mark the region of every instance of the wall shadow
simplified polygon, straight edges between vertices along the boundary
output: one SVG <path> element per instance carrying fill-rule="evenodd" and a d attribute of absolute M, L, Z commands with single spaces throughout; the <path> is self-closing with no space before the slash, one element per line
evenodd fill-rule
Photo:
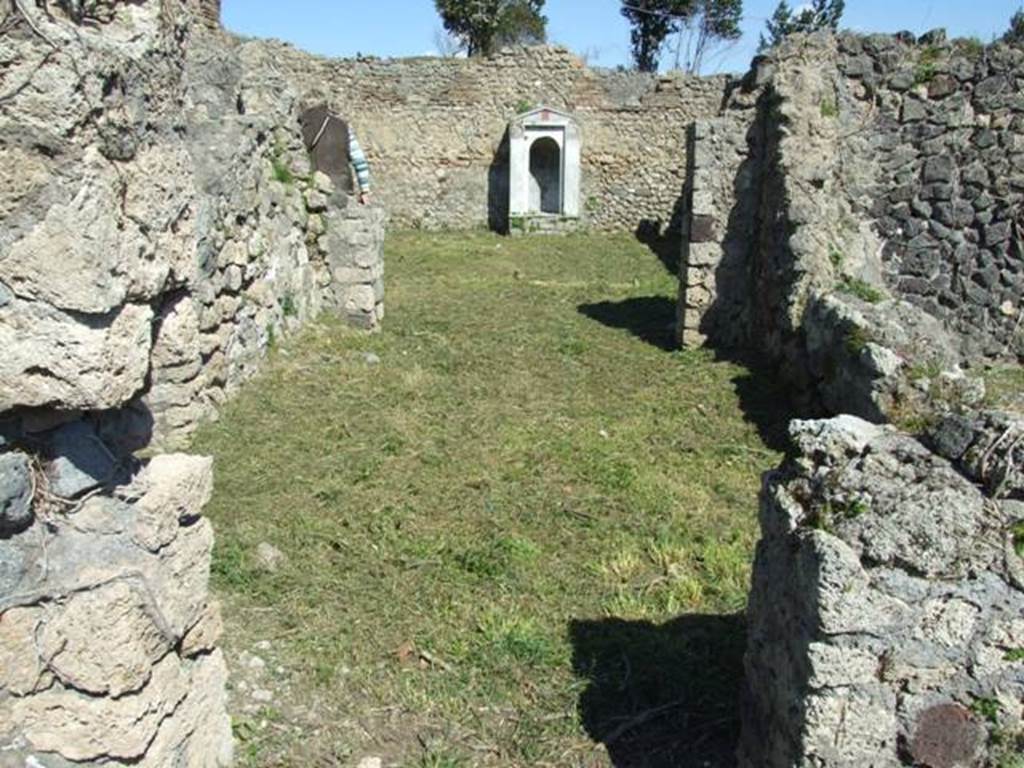
<path fill-rule="evenodd" d="M 717 199 L 727 195 L 728 200 L 718 200 L 719 206 L 729 205 L 727 213 L 721 210 L 719 215 L 689 216 L 683 227 L 687 241 L 681 246 L 682 262 L 680 266 L 681 300 L 688 300 L 686 286 L 698 285 L 701 281 L 696 278 L 708 268 L 690 264 L 690 244 L 718 243 L 722 250 L 721 258 L 715 266 L 712 280 L 714 287 L 711 303 L 702 314 L 698 330 L 713 348 L 746 349 L 756 346 L 760 348 L 764 330 L 758 326 L 756 307 L 764 298 L 761 294 L 775 285 L 774 275 L 759 275 L 756 262 L 763 247 L 763 219 L 766 211 L 776 210 L 766 204 L 766 165 L 769 152 L 765 114 L 771 107 L 769 96 L 762 96 L 753 119 L 743 135 L 746 148 L 739 163 L 734 166 L 727 160 L 715 167 L 717 173 L 731 175 L 731 194 L 721 190 L 709 190 Z M 697 137 L 696 126 L 690 125 L 687 136 L 688 149 L 685 186 L 689 197 L 693 197 L 696 173 Z M 738 87 L 748 92 L 757 86 L 749 75 Z"/>
<path fill-rule="evenodd" d="M 744 370 L 731 379 L 744 419 L 755 426 L 763 443 L 772 450 L 788 453 L 791 447 L 788 429 L 789 423 L 795 418 L 808 418 L 809 414 L 799 408 L 793 395 L 792 388 L 786 385 L 777 366 L 755 351 L 726 350 L 715 350 L 717 360 L 742 366 Z"/>
<path fill-rule="evenodd" d="M 569 626 L 574 672 L 588 683 L 578 702 L 584 729 L 595 742 L 604 744 L 615 768 L 730 768 L 736 764 L 735 753 L 740 731 L 739 709 L 743 679 L 742 661 L 746 641 L 743 615 L 685 615 L 660 625 L 648 622 L 617 619 L 575 620 Z"/>
<path fill-rule="evenodd" d="M 741 366 L 743 370 L 731 379 L 745 420 L 754 425 L 765 445 L 772 450 L 787 452 L 790 447 L 788 425 L 792 419 L 817 416 L 798 404 L 790 387 L 786 386 L 778 365 L 756 351 L 740 347 L 713 348 L 716 360 Z M 576 307 L 579 313 L 610 328 L 628 331 L 633 336 L 666 352 L 678 350 L 678 341 L 675 328 L 677 304 L 672 298 L 663 296 L 649 296 L 581 304 Z"/>
<path fill-rule="evenodd" d="M 677 348 L 675 329 L 676 302 L 668 297 L 659 296 L 629 298 L 621 301 L 604 301 L 578 305 L 577 310 L 585 316 L 611 328 L 627 330 L 634 336 L 665 351 L 671 351 Z"/>
<path fill-rule="evenodd" d="M 488 187 L 487 191 L 488 207 L 488 228 L 492 231 L 503 234 L 508 233 L 509 225 L 508 217 L 510 172 L 509 156 L 510 140 L 507 126 L 501 140 L 488 169 Z"/>
<path fill-rule="evenodd" d="M 679 229 L 663 228 L 662 223 L 659 219 L 642 219 L 637 225 L 634 231 L 634 235 L 639 242 L 647 246 L 650 251 L 657 257 L 669 274 L 675 276 L 679 275 L 682 246 L 682 235 Z"/>

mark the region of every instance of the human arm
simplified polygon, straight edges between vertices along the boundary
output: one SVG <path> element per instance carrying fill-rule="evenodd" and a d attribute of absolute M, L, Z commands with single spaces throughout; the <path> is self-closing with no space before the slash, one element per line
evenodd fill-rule
<path fill-rule="evenodd" d="M 353 131 L 349 130 L 349 152 L 350 162 L 356 177 L 357 184 L 359 189 L 359 198 L 361 203 L 368 202 L 370 191 L 370 177 L 369 166 L 364 152 Z"/>

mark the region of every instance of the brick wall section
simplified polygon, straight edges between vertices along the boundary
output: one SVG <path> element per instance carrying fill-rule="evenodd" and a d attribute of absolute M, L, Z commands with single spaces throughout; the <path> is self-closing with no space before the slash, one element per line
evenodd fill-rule
<path fill-rule="evenodd" d="M 724 76 L 701 78 L 675 74 L 662 76 L 591 69 L 566 49 L 548 47 L 510 49 L 491 58 L 469 59 L 416 58 L 402 59 L 319 59 L 282 44 L 269 42 L 275 60 L 310 98 L 325 96 L 333 108 L 349 119 L 368 153 L 378 197 L 396 225 L 432 228 L 501 227 L 507 207 L 507 156 L 503 141 L 508 121 L 523 109 L 543 104 L 570 112 L 578 119 L 582 134 L 582 214 L 591 228 L 633 231 L 642 221 L 659 222 L 662 227 L 679 223 L 686 164 L 686 130 L 692 121 L 717 115 L 730 81 Z"/>

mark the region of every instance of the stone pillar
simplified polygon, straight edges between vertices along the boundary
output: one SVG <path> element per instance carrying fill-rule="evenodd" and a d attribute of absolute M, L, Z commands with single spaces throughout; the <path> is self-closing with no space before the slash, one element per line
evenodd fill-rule
<path fill-rule="evenodd" d="M 757 549 L 748 614 L 748 646 L 745 662 L 750 703 L 745 712 L 739 764 L 742 768 L 784 768 L 813 765 L 822 768 L 1001 765 L 1000 756 L 1009 757 L 1022 728 L 1021 703 L 1024 698 L 1024 569 L 1018 533 L 1024 512 L 1019 501 L 987 496 L 950 464 L 910 436 L 848 415 L 825 421 L 794 421 L 790 430 L 798 453 L 779 470 L 766 476 L 760 515 L 762 537 Z M 949 424 L 939 442 L 969 470 L 971 456 L 992 456 L 992 443 L 1007 433 L 1024 435 L 1024 428 L 1001 417 L 996 421 L 981 421 L 976 433 L 964 422 Z"/>
<path fill-rule="evenodd" d="M 118 471 L 114 461 L 84 421 L 60 427 L 49 441 L 58 454 L 44 464 L 45 473 L 30 481 L 27 456 L 18 452 L 0 454 L 0 605 L 0 752 L 3 765 L 154 765 L 184 765 L 207 768 L 229 765 L 232 757 L 232 734 L 225 706 L 226 667 L 217 643 L 221 628 L 220 612 L 207 593 L 213 529 L 200 515 L 212 489 L 212 459 L 180 454 L 159 456 L 113 493 L 82 497 Z M 39 491 L 42 487 L 79 501 L 55 514 Z M 9 497 L 21 512 L 11 519 Z M 32 508 L 22 501 L 34 498 Z"/>
<path fill-rule="evenodd" d="M 729 201 L 716 200 L 713 194 L 715 176 L 728 172 L 713 162 L 712 139 L 713 130 L 710 121 L 697 121 L 688 130 L 689 177 L 687 187 L 690 191 L 688 214 L 684 227 L 683 245 L 680 263 L 680 276 L 677 330 L 680 343 L 685 347 L 700 347 L 707 339 L 704 316 L 713 301 L 716 291 L 716 270 L 722 258 L 723 249 L 719 232 L 718 207 Z"/>
<path fill-rule="evenodd" d="M 345 197 L 334 192 L 333 184 L 325 174 L 317 172 L 314 178 L 314 184 L 307 196 L 307 206 L 311 216 L 319 217 L 315 226 L 322 232 L 317 239 L 317 247 L 327 266 L 324 305 L 340 313 L 351 326 L 367 330 L 377 330 L 384 316 L 384 262 L 383 247 L 387 217 L 383 208 L 376 204 L 363 205 L 353 196 Z"/>
<path fill-rule="evenodd" d="M 751 251 L 755 246 L 755 214 L 757 190 L 754 184 L 757 159 L 754 148 L 748 145 L 748 133 L 755 115 L 752 109 L 737 114 L 691 124 L 688 137 L 687 189 L 690 195 L 684 215 L 677 325 L 678 340 L 683 347 L 697 347 L 709 341 L 717 346 L 740 347 L 746 338 L 747 274 Z"/>

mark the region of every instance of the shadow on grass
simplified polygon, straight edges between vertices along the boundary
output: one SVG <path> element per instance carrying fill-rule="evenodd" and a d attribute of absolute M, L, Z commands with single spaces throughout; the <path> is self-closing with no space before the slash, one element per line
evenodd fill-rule
<path fill-rule="evenodd" d="M 734 766 L 739 732 L 739 711 L 745 631 L 743 615 L 685 615 L 661 625 L 617 619 L 574 621 L 570 624 L 574 672 L 589 683 L 579 700 L 582 723 L 591 739 L 605 745 L 615 768 L 724 768 Z"/>
<path fill-rule="evenodd" d="M 585 316 L 612 328 L 627 330 L 636 337 L 665 351 L 677 349 L 674 328 L 676 308 L 675 301 L 663 296 L 650 297 L 637 297 L 615 302 L 605 301 L 578 305 L 577 310 Z"/>
<path fill-rule="evenodd" d="M 744 418 L 755 426 L 762 441 L 768 448 L 785 453 L 791 448 L 788 430 L 789 422 L 796 418 L 806 418 L 808 414 L 801 414 L 793 401 L 792 394 L 782 383 L 776 369 L 752 353 L 716 350 L 716 358 L 741 366 L 746 370 L 732 379 Z"/>
<path fill-rule="evenodd" d="M 791 419 L 815 415 L 801 413 L 793 402 L 790 391 L 782 384 L 777 370 L 754 351 L 718 348 L 713 351 L 717 360 L 741 366 L 746 370 L 732 379 L 745 418 L 756 427 L 764 444 L 771 449 L 785 452 L 789 449 L 788 426 Z M 633 297 L 619 301 L 604 301 L 579 305 L 577 309 L 581 314 L 611 328 L 626 330 L 635 337 L 664 351 L 673 351 L 679 348 L 675 333 L 676 301 L 664 296 Z"/>
<path fill-rule="evenodd" d="M 680 263 L 682 248 L 682 241 L 680 233 L 671 229 L 663 229 L 660 220 L 643 219 L 634 230 L 634 235 L 639 242 L 647 246 L 650 251 L 656 256 L 670 275 L 675 276 L 679 275 Z"/>

